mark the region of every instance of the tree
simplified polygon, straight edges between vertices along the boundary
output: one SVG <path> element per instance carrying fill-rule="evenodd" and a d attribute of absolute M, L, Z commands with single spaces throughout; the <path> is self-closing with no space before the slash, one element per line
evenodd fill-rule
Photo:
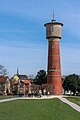
<path fill-rule="evenodd" d="M 6 73 L 8 73 L 6 68 L 2 65 L 0 65 L 0 76 L 4 76 L 8 74 Z"/>
<path fill-rule="evenodd" d="M 47 75 L 45 70 L 40 70 L 37 74 L 35 78 L 34 79 L 34 83 L 39 85 L 47 83 Z"/>
<path fill-rule="evenodd" d="M 78 88 L 77 89 L 78 93 L 80 93 L 80 78 L 79 76 L 78 84 Z"/>
<path fill-rule="evenodd" d="M 80 84 L 79 80 L 80 82 L 79 76 L 75 74 L 71 74 L 71 75 L 66 76 L 64 82 L 63 83 L 63 87 L 65 91 L 69 91 L 69 89 L 72 93 L 73 92 L 74 96 L 75 94 L 78 90 L 79 89 L 80 91 L 79 86 L 79 82 Z"/>

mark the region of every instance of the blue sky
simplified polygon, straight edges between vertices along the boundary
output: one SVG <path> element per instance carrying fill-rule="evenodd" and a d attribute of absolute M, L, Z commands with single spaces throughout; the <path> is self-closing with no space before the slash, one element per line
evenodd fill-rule
<path fill-rule="evenodd" d="M 19 72 L 20 74 L 24 74 L 31 75 L 29 74 L 35 75 L 41 69 L 47 70 L 47 56 L 48 52 L 47 51 L 48 47 L 48 43 L 46 39 L 46 36 L 44 24 L 47 22 L 51 21 L 53 13 L 53 8 L 54 10 L 56 22 L 57 21 L 63 22 L 64 25 L 62 31 L 62 38 L 60 43 L 61 51 L 61 61 L 62 75 L 70 74 L 73 73 L 80 74 L 80 0 L 69 0 L 0 0 L 0 64 L 4 65 L 6 67 L 9 72 L 9 76 L 13 76 L 16 72 L 18 67 L 19 68 Z"/>

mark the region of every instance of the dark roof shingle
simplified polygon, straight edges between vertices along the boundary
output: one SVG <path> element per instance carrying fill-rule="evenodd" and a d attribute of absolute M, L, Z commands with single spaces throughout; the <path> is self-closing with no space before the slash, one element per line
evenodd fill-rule
<path fill-rule="evenodd" d="M 18 76 L 20 80 L 24 80 L 28 79 L 27 75 L 16 75 Z"/>

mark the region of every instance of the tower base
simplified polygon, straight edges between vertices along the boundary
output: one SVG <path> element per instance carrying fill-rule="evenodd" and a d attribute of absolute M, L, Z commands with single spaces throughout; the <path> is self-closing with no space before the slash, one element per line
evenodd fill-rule
<path fill-rule="evenodd" d="M 48 76 L 47 80 L 48 84 L 52 84 L 53 88 L 52 93 L 50 94 L 55 95 L 62 95 L 62 81 L 60 76 L 53 76 L 55 77 Z"/>

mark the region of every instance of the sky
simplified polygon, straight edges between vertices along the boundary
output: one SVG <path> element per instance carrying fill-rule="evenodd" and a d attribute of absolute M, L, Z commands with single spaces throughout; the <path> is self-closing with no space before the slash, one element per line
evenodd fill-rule
<path fill-rule="evenodd" d="M 46 33 L 45 29 L 44 24 L 51 21 L 52 20 L 53 12 L 53 8 L 54 10 L 54 16 L 57 22 L 62 22 L 64 25 L 62 29 L 62 38 L 60 42 L 61 65 L 62 75 L 66 75 L 75 73 L 76 74 L 80 74 L 80 0 L 30 0 L 0 0 L 0 64 L 5 66 L 5 67 L 8 71 L 10 77 L 17 73 L 17 67 L 18 69 L 20 74 L 32 75 L 36 75 L 38 71 L 42 69 L 47 71 L 47 66 L 48 46 L 48 42 L 46 39 Z"/>

